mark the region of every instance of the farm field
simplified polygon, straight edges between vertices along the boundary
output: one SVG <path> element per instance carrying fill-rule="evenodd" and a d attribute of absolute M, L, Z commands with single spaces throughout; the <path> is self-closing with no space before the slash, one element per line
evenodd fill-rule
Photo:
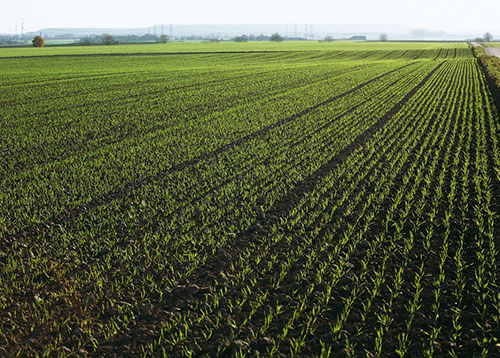
<path fill-rule="evenodd" d="M 500 47 L 500 42 L 482 42 L 483 46 L 488 47 Z"/>
<path fill-rule="evenodd" d="M 0 356 L 319 357 L 492 357 L 500 356 L 500 303 L 499 278 L 500 181 L 499 114 L 485 76 L 466 43 L 285 43 L 137 45 L 0 50 Z"/>
<path fill-rule="evenodd" d="M 431 50 L 435 49 L 452 50 L 466 47 L 466 44 L 448 43 L 442 43 L 438 44 L 425 42 L 402 43 L 394 42 L 389 42 L 382 45 L 375 42 L 339 42 L 287 41 L 279 44 L 271 42 L 224 43 L 176 42 L 165 44 L 127 44 L 116 46 L 87 46 L 31 48 L 1 48 L 0 58 L 11 57 L 69 56 L 110 55 L 139 55 L 192 53 L 247 52 L 296 52 L 319 51 L 341 51 L 345 52 L 356 51 L 389 51 L 396 50 L 400 51 L 413 50 Z"/>

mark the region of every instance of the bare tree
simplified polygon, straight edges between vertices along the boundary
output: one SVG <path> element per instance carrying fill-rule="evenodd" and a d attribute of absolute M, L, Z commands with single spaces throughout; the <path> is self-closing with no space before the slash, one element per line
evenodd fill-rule
<path fill-rule="evenodd" d="M 381 35 L 380 33 L 379 39 L 384 42 L 388 40 L 388 38 L 387 34 L 383 33 Z"/>
<path fill-rule="evenodd" d="M 325 36 L 324 40 L 325 42 L 329 42 L 334 41 L 333 37 L 329 35 Z"/>
<path fill-rule="evenodd" d="M 487 32 L 488 33 L 485 33 L 484 37 L 484 41 L 489 42 L 491 42 L 493 39 L 493 37 L 491 33 Z"/>
<path fill-rule="evenodd" d="M 114 37 L 110 34 L 106 33 L 101 36 L 103 43 L 107 45 L 113 45 L 117 43 L 117 42 Z"/>
<path fill-rule="evenodd" d="M 281 42 L 285 39 L 278 33 L 275 33 L 271 35 L 270 40 L 274 42 Z"/>
<path fill-rule="evenodd" d="M 158 42 L 161 43 L 167 43 L 169 39 L 168 35 L 164 34 L 163 34 L 158 38 Z"/>

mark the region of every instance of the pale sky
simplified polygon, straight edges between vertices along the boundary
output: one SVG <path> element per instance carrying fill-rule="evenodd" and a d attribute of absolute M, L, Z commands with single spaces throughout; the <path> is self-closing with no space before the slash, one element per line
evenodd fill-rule
<path fill-rule="evenodd" d="M 296 24 L 388 24 L 458 33 L 476 32 L 481 33 L 489 31 L 500 36 L 500 0 L 345 0 L 253 0 L 249 1 L 231 0 L 124 0 L 117 1 L 101 0 L 75 1 L 71 0 L 0 0 L 0 33 L 7 33 L 10 27 L 13 33 L 17 22 L 19 32 L 23 19 L 25 32 L 54 27 L 98 27 L 117 28 L 146 27 L 157 24 Z"/>

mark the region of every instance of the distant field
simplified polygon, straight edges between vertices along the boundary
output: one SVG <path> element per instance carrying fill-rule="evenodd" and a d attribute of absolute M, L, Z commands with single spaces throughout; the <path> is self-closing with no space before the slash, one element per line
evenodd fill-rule
<path fill-rule="evenodd" d="M 0 57 L 25 56 L 70 55 L 122 54 L 129 54 L 195 52 L 261 51 L 331 51 L 342 50 L 346 51 L 389 50 L 427 50 L 443 48 L 447 49 L 462 48 L 467 48 L 467 44 L 447 43 L 421 43 L 415 42 L 410 43 L 390 42 L 385 43 L 369 42 L 344 42 L 338 41 L 332 42 L 294 41 L 287 41 L 282 43 L 264 42 L 259 42 L 237 43 L 233 42 L 211 43 L 181 42 L 176 42 L 165 44 L 146 44 L 132 45 L 98 46 L 55 47 L 37 48 L 0 48 Z"/>
<path fill-rule="evenodd" d="M 494 357 L 500 354 L 499 238 L 500 234 L 500 122 L 492 93 L 467 43 L 282 43 L 188 43 L 0 50 L 0 356 L 17 356 L 304 357 Z"/>
<path fill-rule="evenodd" d="M 74 39 L 46 39 L 45 41 L 45 45 L 58 45 L 69 44 L 73 44 L 77 41 Z"/>
<path fill-rule="evenodd" d="M 500 42 L 482 42 L 483 45 L 489 47 L 500 47 Z"/>

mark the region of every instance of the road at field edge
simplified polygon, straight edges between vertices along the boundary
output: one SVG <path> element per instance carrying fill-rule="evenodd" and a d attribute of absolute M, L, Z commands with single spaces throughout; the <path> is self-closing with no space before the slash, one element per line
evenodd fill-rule
<path fill-rule="evenodd" d="M 500 48 L 486 47 L 482 46 L 480 43 L 476 42 L 471 42 L 471 45 L 474 47 L 482 47 L 485 51 L 485 53 L 489 56 L 495 56 L 500 58 Z"/>

